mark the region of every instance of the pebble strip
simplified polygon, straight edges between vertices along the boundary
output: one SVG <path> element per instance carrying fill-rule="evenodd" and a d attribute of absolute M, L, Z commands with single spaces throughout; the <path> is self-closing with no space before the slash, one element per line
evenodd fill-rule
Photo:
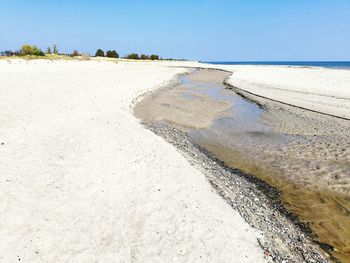
<path fill-rule="evenodd" d="M 209 182 L 220 196 L 222 196 L 231 207 L 238 211 L 243 218 L 253 227 L 261 231 L 264 236 L 257 241 L 264 251 L 265 257 L 268 262 L 331 262 L 331 256 L 321 250 L 320 246 L 324 249 L 331 249 L 324 244 L 318 244 L 314 238 L 310 229 L 307 225 L 303 223 L 292 213 L 286 209 L 281 200 L 281 192 L 253 176 L 236 169 L 229 168 L 221 161 L 211 156 L 206 150 L 190 141 L 187 135 L 183 132 L 166 124 L 142 123 L 148 128 L 156 134 L 162 137 L 169 143 L 173 144 L 187 159 L 187 160 L 204 174 Z"/>

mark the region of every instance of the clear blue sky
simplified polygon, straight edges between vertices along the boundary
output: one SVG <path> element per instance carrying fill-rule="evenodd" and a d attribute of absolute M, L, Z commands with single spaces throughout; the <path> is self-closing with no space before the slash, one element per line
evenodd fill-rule
<path fill-rule="evenodd" d="M 132 52 L 143 53 L 156 53 L 164 57 L 195 59 L 209 61 L 310 60 L 350 60 L 350 0 L 149 0 L 129 0 L 123 1 L 91 0 L 0 0 L 0 50 L 17 49 L 24 43 L 37 45 L 44 49 L 55 42 L 61 51 L 70 52 L 74 49 L 93 54 L 97 48 L 108 49 L 116 49 L 121 55 Z"/>

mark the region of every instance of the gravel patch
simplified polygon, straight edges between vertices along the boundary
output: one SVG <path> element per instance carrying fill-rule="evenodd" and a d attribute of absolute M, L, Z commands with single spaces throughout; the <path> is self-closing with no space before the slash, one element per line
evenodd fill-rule
<path fill-rule="evenodd" d="M 253 176 L 238 170 L 227 167 L 219 160 L 213 157 L 204 149 L 190 141 L 187 135 L 183 132 L 166 124 L 145 123 L 143 124 L 156 134 L 162 137 L 169 143 L 173 145 L 186 157 L 188 161 L 202 172 L 215 190 L 233 209 L 237 210 L 244 219 L 253 227 L 259 230 L 263 233 L 263 238 L 257 240 L 264 250 L 266 259 L 271 262 L 330 262 L 331 256 L 321 251 L 320 246 L 326 250 L 331 248 L 326 245 L 318 244 L 308 226 L 300 221 L 297 216 L 287 210 L 281 200 L 281 192 Z"/>

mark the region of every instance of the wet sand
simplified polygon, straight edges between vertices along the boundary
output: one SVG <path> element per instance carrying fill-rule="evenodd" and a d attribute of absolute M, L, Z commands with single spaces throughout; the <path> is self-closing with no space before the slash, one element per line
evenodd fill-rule
<path fill-rule="evenodd" d="M 249 94 L 240 94 L 259 103 L 260 107 L 227 90 L 222 81 L 230 75 L 222 71 L 202 70 L 182 78 L 181 86 L 162 89 L 145 97 L 142 101 L 135 106 L 135 114 L 146 123 L 167 123 L 187 133 L 193 142 L 199 145 L 230 167 L 239 169 L 257 177 L 283 192 L 283 200 L 291 211 L 295 212 L 302 220 L 309 223 L 312 230 L 317 236 L 318 241 L 329 245 L 322 245 L 329 252 L 334 248 L 332 254 L 346 263 L 349 255 L 349 163 L 348 138 L 350 126 L 348 122 L 303 111 L 294 108 L 249 97 Z"/>
<path fill-rule="evenodd" d="M 183 82 L 180 86 L 164 88 L 161 92 L 152 93 L 144 97 L 141 103 L 136 104 L 134 109 L 136 116 L 142 118 L 143 121 L 148 122 L 154 122 L 165 121 L 174 125 L 178 128 L 183 130 L 189 128 L 201 129 L 210 126 L 215 119 L 219 117 L 228 116 L 229 114 L 226 110 L 230 108 L 231 104 L 228 102 L 222 101 L 218 101 L 211 97 L 197 92 L 192 92 L 192 86 Z M 211 81 L 214 79 L 222 79 L 228 74 L 218 71 L 208 76 L 208 78 L 205 81 Z"/>
<path fill-rule="evenodd" d="M 329 244 L 333 247 L 333 254 L 343 262 L 349 262 L 350 254 L 350 143 L 350 122 L 345 120 L 284 105 L 239 91 L 245 97 L 258 103 L 263 109 L 260 121 L 270 127 L 276 133 L 284 133 L 293 139 L 287 143 L 274 149 L 265 148 L 263 152 L 265 159 L 254 156 L 248 159 L 245 152 L 243 157 L 241 151 L 232 156 L 233 152 L 222 147 L 218 150 L 214 150 L 216 146 L 210 146 L 215 153 L 226 161 L 229 165 L 240 167 L 246 171 L 254 174 L 283 192 L 283 198 L 288 207 L 297 214 L 303 220 L 310 223 L 310 227 L 318 237 L 318 241 Z M 274 150 L 279 152 L 276 161 L 272 163 L 271 158 L 276 158 Z"/>
<path fill-rule="evenodd" d="M 266 182 L 270 185 L 282 191 L 283 195 L 282 197 L 288 209 L 295 213 L 305 222 L 310 223 L 310 226 L 317 239 L 326 250 L 344 262 L 348 262 L 349 232 L 349 197 L 345 195 L 329 191 L 315 191 L 299 185 L 292 181 L 281 177 L 279 169 L 275 169 L 264 162 L 251 159 L 244 153 L 233 150 L 222 145 L 217 145 L 204 142 L 204 147 L 217 158 L 223 161 L 227 166 L 237 168 L 249 174 L 252 174 Z M 333 248 L 326 246 L 331 245 Z"/>

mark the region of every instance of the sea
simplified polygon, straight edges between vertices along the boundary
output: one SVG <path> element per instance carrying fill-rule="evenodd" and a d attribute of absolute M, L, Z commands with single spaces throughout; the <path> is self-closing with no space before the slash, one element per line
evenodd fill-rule
<path fill-rule="evenodd" d="M 240 61 L 230 62 L 217 61 L 213 62 L 205 62 L 211 64 L 233 65 L 275 65 L 294 66 L 315 67 L 333 68 L 338 69 L 350 69 L 350 61 L 259 61 L 253 62 L 255 61 L 250 61 L 238 62 Z"/>

